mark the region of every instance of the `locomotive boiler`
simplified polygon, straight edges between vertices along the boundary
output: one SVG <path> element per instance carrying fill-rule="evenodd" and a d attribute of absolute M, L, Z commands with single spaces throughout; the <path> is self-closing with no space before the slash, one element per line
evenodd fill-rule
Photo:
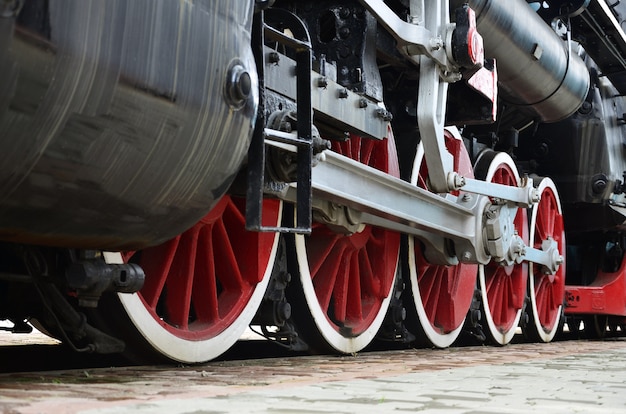
<path fill-rule="evenodd" d="M 190 363 L 207 361 L 227 351 L 250 325 L 267 339 L 294 350 L 355 353 L 375 342 L 447 347 L 461 340 L 506 346 L 519 329 L 530 340 L 549 343 L 563 327 L 595 338 L 622 331 L 626 321 L 626 263 L 624 258 L 626 203 L 625 111 L 626 35 L 622 29 L 626 6 L 601 0 L 316 0 L 6 0 L 0 6 L 0 226 L 0 318 L 12 321 L 14 333 L 29 331 L 29 322 L 79 352 L 122 353 L 138 362 L 162 359 Z"/>

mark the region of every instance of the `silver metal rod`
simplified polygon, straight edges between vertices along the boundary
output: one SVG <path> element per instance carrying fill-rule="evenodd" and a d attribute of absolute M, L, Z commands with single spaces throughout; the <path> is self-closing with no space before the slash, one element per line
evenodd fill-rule
<path fill-rule="evenodd" d="M 543 265 L 547 268 L 549 268 L 553 262 L 552 253 L 553 252 L 549 251 L 541 250 L 529 247 L 526 247 L 523 256 L 524 260 L 530 261 L 534 263 Z"/>
<path fill-rule="evenodd" d="M 498 198 L 516 203 L 519 206 L 526 208 L 530 207 L 539 201 L 540 196 L 534 187 L 532 179 L 527 179 L 524 187 L 515 187 L 507 185 L 492 183 L 474 179 L 465 178 L 465 183 L 462 187 L 463 190 L 469 192 L 488 196 Z"/>
<path fill-rule="evenodd" d="M 475 215 L 473 209 L 477 203 L 477 197 L 463 204 L 457 202 L 457 197 L 445 198 L 386 174 L 341 155 L 326 151 L 324 162 L 319 163 L 313 170 L 313 183 L 314 193 L 332 201 L 406 225 L 406 232 L 411 233 L 412 228 L 425 230 L 454 239 L 473 239 L 475 234 Z"/>
<path fill-rule="evenodd" d="M 489 263 L 490 257 L 482 246 L 481 218 L 485 207 L 489 202 L 488 197 L 472 195 L 465 193 L 458 197 L 448 195 L 444 197 L 430 192 L 341 155 L 326 150 L 320 155 L 320 159 L 312 172 L 312 185 L 314 197 L 340 204 L 364 213 L 361 218 L 363 223 L 381 226 L 405 233 L 420 236 L 425 232 L 453 240 L 458 249 L 463 251 L 465 260 Z M 291 152 L 295 151 L 295 146 L 266 139 L 266 144 Z M 295 185 L 291 185 L 288 189 L 279 195 L 283 200 L 295 202 Z M 276 132 L 267 129 L 266 133 L 269 138 Z"/>

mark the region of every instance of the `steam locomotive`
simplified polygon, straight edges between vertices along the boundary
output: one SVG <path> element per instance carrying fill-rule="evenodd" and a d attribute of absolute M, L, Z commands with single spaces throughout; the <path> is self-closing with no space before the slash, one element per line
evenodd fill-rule
<path fill-rule="evenodd" d="M 122 353 L 136 360 L 207 361 L 227 351 L 250 325 L 266 338 L 291 349 L 355 354 L 374 342 L 447 347 L 462 339 L 499 345 L 509 344 L 519 328 L 530 341 L 550 342 L 564 326 L 592 337 L 622 332 L 626 322 L 626 264 L 624 260 L 626 203 L 626 100 L 626 35 L 622 28 L 626 5 L 604 0 L 237 0 L 6 0 L 0 6 L 0 318 L 12 322 L 12 332 L 26 332 L 30 323 L 79 352 Z"/>

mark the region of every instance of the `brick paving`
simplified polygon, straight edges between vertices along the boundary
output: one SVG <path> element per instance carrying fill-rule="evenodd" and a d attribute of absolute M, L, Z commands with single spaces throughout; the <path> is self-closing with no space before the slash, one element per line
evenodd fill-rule
<path fill-rule="evenodd" d="M 517 344 L 504 347 L 470 347 L 441 350 L 409 350 L 363 353 L 353 356 L 309 356 L 217 362 L 188 367 L 157 366 L 87 369 L 41 372 L 0 374 L 0 411 L 7 413 L 81 413 L 85 414 L 132 413 L 316 413 L 405 413 L 417 411 L 435 413 L 526 413 L 532 411 L 556 413 L 626 413 L 626 338 L 603 341 L 571 341 L 548 344 Z"/>

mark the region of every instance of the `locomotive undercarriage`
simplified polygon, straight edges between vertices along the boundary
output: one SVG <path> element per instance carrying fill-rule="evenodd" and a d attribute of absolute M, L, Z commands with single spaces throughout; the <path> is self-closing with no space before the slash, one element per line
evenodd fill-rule
<path fill-rule="evenodd" d="M 228 34 L 228 23 L 255 11 L 237 45 L 247 58 L 230 57 L 212 63 L 226 72 L 217 110 L 185 101 L 201 114 L 224 109 L 238 133 L 251 139 L 246 160 L 241 162 L 244 139 L 236 139 L 238 150 L 229 157 L 222 139 L 219 177 L 212 177 L 205 159 L 196 164 L 198 145 L 189 145 L 187 178 L 202 165 L 211 189 L 194 198 L 189 191 L 179 191 L 186 204 L 164 196 L 150 210 L 150 220 L 106 229 L 72 226 L 64 241 L 56 242 L 51 230 L 36 242 L 57 247 L 36 247 L 22 243 L 37 237 L 36 226 L 4 236 L 2 316 L 15 322 L 17 332 L 30 317 L 49 333 L 82 351 L 124 352 L 133 359 L 165 358 L 183 362 L 209 361 L 230 348 L 248 325 L 259 326 L 262 335 L 290 348 L 355 353 L 377 340 L 450 347 L 462 335 L 500 345 L 509 344 L 519 325 L 528 338 L 549 343 L 559 331 L 567 312 L 569 329 L 578 329 L 582 319 L 587 333 L 598 336 L 625 323 L 626 270 L 623 259 L 623 177 L 623 120 L 617 70 L 606 79 L 598 74 L 610 67 L 579 53 L 573 28 L 601 25 L 603 16 L 623 36 L 613 22 L 622 6 L 606 9 L 604 0 L 596 0 L 554 20 L 566 25 L 565 42 L 541 18 L 568 2 L 551 1 L 538 15 L 525 2 L 469 1 L 470 9 L 460 1 L 404 1 L 294 2 L 281 0 L 249 4 L 220 23 Z M 166 84 L 125 80 L 136 89 L 121 98 L 122 102 L 151 104 L 152 97 L 136 98 L 137 89 L 157 97 L 159 108 L 179 105 Z M 190 226 L 169 217 L 166 210 L 197 219 L 203 205 L 214 207 L 192 227 L 170 240 L 154 226 L 167 216 L 167 232 L 175 234 Z M 502 37 L 502 20 L 524 36 Z M 521 60 L 512 49 L 529 43 L 531 55 Z M 226 1 L 207 7 L 220 15 L 228 8 Z M 60 153 L 42 145 L 44 160 Z M 256 67 L 251 65 L 246 35 L 250 37 Z M 196 135 L 220 124 L 214 117 Z M 8 299 L 13 295 L 32 298 L 27 303 Z M 185 127 L 179 112 L 170 121 Z M 27 188 L 19 187 L 20 200 L 26 200 Z M 591 146 L 598 155 L 586 164 Z M 187 181 L 188 187 L 202 188 L 203 183 Z M 533 32 L 549 44 L 534 43 Z M 496 43 L 504 43 L 508 50 L 498 52 Z M 256 107 L 257 74 L 260 99 Z M 233 165 L 242 166 L 236 178 Z M 67 187 L 62 195 L 76 195 Z M 596 223 L 586 216 L 594 211 Z"/>

